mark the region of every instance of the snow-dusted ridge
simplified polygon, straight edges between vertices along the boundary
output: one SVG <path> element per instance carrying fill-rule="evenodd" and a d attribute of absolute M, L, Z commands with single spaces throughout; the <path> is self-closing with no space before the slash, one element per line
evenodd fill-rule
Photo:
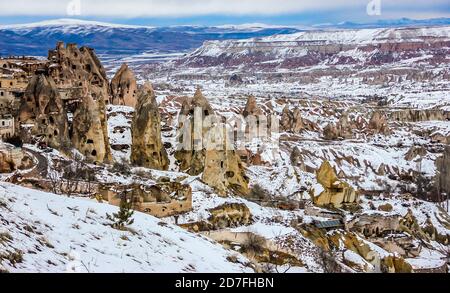
<path fill-rule="evenodd" d="M 155 27 L 149 26 L 130 25 L 109 23 L 103 22 L 83 20 L 71 18 L 63 18 L 61 19 L 49 20 L 38 22 L 32 23 L 18 24 L 4 25 L 0 25 L 0 29 L 24 29 L 41 27 L 64 26 L 95 26 L 113 28 L 131 28 L 129 29 L 144 28 L 151 29 Z"/>

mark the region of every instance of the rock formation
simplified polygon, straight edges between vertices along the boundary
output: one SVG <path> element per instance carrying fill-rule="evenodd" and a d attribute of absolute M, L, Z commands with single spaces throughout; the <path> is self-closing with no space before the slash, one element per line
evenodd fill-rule
<path fill-rule="evenodd" d="M 33 124 L 32 133 L 33 135 L 41 137 L 46 144 L 52 148 L 61 149 L 61 147 L 69 145 L 69 131 L 67 114 L 63 106 L 62 100 L 55 83 L 52 78 L 43 74 L 37 74 L 30 81 L 21 102 L 19 113 L 19 122 L 26 124 Z"/>
<path fill-rule="evenodd" d="M 123 64 L 117 72 L 113 79 L 112 78 L 110 86 L 111 90 L 111 104 L 118 105 L 123 105 L 135 108 L 137 101 L 137 85 L 136 78 L 133 72 L 129 68 L 127 64 Z"/>
<path fill-rule="evenodd" d="M 410 161 L 411 161 L 419 157 L 420 160 L 425 156 L 427 155 L 427 150 L 422 146 L 412 146 L 409 150 L 404 156 L 405 160 Z"/>
<path fill-rule="evenodd" d="M 347 204 L 354 204 L 358 201 L 358 197 L 354 189 L 347 183 L 339 180 L 334 169 L 328 161 L 324 161 L 320 168 L 316 171 L 317 180 L 320 185 L 315 187 L 312 195 L 314 204 L 321 206 L 326 206 L 331 205 L 334 207 L 339 208 Z"/>
<path fill-rule="evenodd" d="M 220 229 L 238 227 L 247 225 L 252 223 L 252 216 L 249 209 L 245 204 L 237 203 L 227 203 L 209 210 L 211 214 L 208 220 L 212 225 L 214 229 Z"/>
<path fill-rule="evenodd" d="M 447 119 L 446 115 L 443 110 L 437 109 L 408 109 L 404 110 L 394 111 L 390 113 L 390 121 L 407 122 L 413 122 L 430 121 L 434 120 L 439 121 L 444 121 Z"/>
<path fill-rule="evenodd" d="M 340 138 L 347 139 L 353 138 L 353 134 L 352 130 L 356 127 L 349 121 L 347 113 L 344 112 L 340 118 L 337 124 L 331 123 L 326 126 L 323 131 L 323 135 L 325 139 L 330 140 L 336 140 Z"/>
<path fill-rule="evenodd" d="M 29 168 L 32 166 L 33 162 L 26 154 L 21 148 L 16 148 L 11 145 L 0 142 L 0 173 L 10 173 L 16 170 L 21 169 Z"/>
<path fill-rule="evenodd" d="M 155 94 L 150 84 L 145 84 L 143 88 L 138 93 L 138 99 L 132 123 L 132 143 L 131 162 L 136 165 L 159 170 L 168 170 L 169 162 L 166 150 L 163 145 L 161 138 L 161 120 Z"/>
<path fill-rule="evenodd" d="M 261 109 L 258 105 L 255 97 L 253 96 L 249 96 L 247 100 L 247 102 L 243 112 L 243 116 L 246 117 L 250 115 L 256 116 L 263 115 L 263 113 Z"/>
<path fill-rule="evenodd" d="M 444 153 L 444 155 L 436 161 L 437 169 L 439 171 L 437 175 L 437 183 L 441 192 L 444 192 L 450 195 L 450 146 L 445 146 Z"/>
<path fill-rule="evenodd" d="M 336 126 L 334 123 L 330 123 L 326 125 L 323 130 L 323 137 L 328 140 L 335 140 L 339 138 L 340 137 Z"/>
<path fill-rule="evenodd" d="M 299 108 L 297 107 L 292 111 L 291 112 L 288 105 L 286 105 L 283 110 L 282 113 L 280 121 L 280 129 L 283 131 L 296 133 L 300 133 L 305 127 L 303 120 L 301 116 L 301 112 Z"/>
<path fill-rule="evenodd" d="M 306 169 L 303 157 L 303 155 L 299 147 L 297 146 L 295 146 L 290 156 L 291 164 L 296 167 L 298 167 L 302 170 L 305 171 Z"/>
<path fill-rule="evenodd" d="M 382 134 L 386 135 L 390 133 L 390 131 L 387 120 L 385 115 L 384 115 L 378 111 L 374 111 L 369 121 L 368 128 L 371 131 L 375 134 Z"/>
<path fill-rule="evenodd" d="M 55 50 L 49 52 L 48 58 L 50 62 L 48 70 L 60 90 L 66 90 L 66 100 L 70 101 L 74 101 L 74 116 L 72 126 L 72 130 L 73 134 L 72 139 L 73 145 L 77 149 L 90 160 L 96 162 L 110 162 L 112 158 L 109 143 L 107 128 L 106 110 L 105 106 L 109 96 L 109 85 L 105 70 L 92 49 L 85 47 L 77 48 L 76 44 L 69 44 L 64 48 L 64 43 L 59 42 Z"/>
<path fill-rule="evenodd" d="M 174 157 L 179 161 L 181 171 L 187 172 L 191 175 L 195 176 L 203 173 L 202 180 L 208 185 L 212 187 L 221 195 L 225 196 L 229 188 L 240 194 L 246 194 L 249 192 L 248 187 L 248 179 L 245 175 L 244 168 L 239 157 L 230 142 L 228 131 L 220 117 L 216 116 L 211 106 L 198 88 L 193 99 L 186 99 L 183 103 L 179 117 L 179 130 L 178 141 L 179 145 Z"/>
<path fill-rule="evenodd" d="M 91 94 L 87 94 L 82 97 L 81 102 L 76 111 L 73 118 L 72 143 L 89 161 L 96 162 L 111 162 L 112 159 L 109 146 L 108 137 L 105 137 L 104 126 L 106 115 L 102 115 L 105 105 L 99 101 L 95 101 Z"/>
<path fill-rule="evenodd" d="M 201 174 L 204 170 L 204 166 L 206 152 L 203 140 L 208 131 L 208 127 L 204 127 L 203 122 L 204 118 L 211 115 L 214 115 L 214 111 L 207 100 L 198 88 L 193 98 L 186 98 L 182 104 L 178 120 L 178 127 L 179 131 L 178 138 L 179 148 L 175 153 L 175 157 L 180 165 L 180 171 L 186 172 L 194 176 Z M 194 122 L 196 122 L 196 127 L 194 127 Z"/>

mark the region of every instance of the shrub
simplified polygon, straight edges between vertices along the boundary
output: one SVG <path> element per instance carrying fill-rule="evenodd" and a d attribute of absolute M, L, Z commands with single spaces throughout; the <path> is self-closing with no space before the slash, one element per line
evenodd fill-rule
<path fill-rule="evenodd" d="M 259 184 L 255 184 L 252 188 L 250 192 L 250 198 L 258 200 L 266 200 L 270 198 L 270 197 L 267 191 L 260 186 Z"/>
<path fill-rule="evenodd" d="M 134 219 L 132 219 L 134 212 L 132 209 L 133 204 L 132 200 L 128 198 L 126 192 L 124 192 L 121 197 L 120 206 L 119 212 L 111 214 L 106 214 L 107 219 L 113 222 L 111 225 L 114 228 L 120 230 L 124 230 L 126 226 L 130 225 L 134 223 Z"/>
<path fill-rule="evenodd" d="M 112 172 L 119 173 L 125 175 L 131 175 L 131 168 L 129 164 L 126 161 L 122 160 L 120 161 L 118 161 L 114 162 L 114 163 L 111 170 Z"/>
<path fill-rule="evenodd" d="M 264 237 L 254 234 L 250 234 L 248 238 L 246 240 L 242 245 L 242 250 L 246 252 L 251 252 L 256 254 L 260 254 L 264 251 L 265 241 Z"/>

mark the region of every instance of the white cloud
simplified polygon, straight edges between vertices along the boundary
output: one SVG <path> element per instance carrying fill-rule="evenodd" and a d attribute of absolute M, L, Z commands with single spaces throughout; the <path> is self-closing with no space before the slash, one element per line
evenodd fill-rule
<path fill-rule="evenodd" d="M 90 16 L 137 17 L 169 17 L 198 16 L 215 14 L 234 15 L 275 15 L 293 13 L 341 9 L 347 9 L 352 10 L 364 7 L 371 0 L 42 0 L 38 1 L 30 0 L 0 0 L 0 15 L 34 15 L 51 15 L 60 16 L 66 14 L 67 6 L 70 2 L 77 1 L 81 2 L 81 15 Z M 421 7 L 431 7 L 435 5 L 445 5 L 449 0 L 414 1 L 408 0 L 381 0 L 382 7 L 402 7 L 406 10 Z"/>

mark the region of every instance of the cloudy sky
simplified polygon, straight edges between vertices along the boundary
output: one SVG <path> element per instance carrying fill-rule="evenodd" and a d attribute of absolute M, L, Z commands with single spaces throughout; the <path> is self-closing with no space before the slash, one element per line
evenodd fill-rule
<path fill-rule="evenodd" d="M 450 0 L 283 0 L 38 0 L 0 0 L 0 23 L 6 24 L 31 22 L 59 18 L 75 17 L 81 19 L 104 21 L 133 24 L 156 25 L 200 24 L 201 25 L 256 22 L 272 24 L 279 24 L 306 25 L 324 23 L 337 23 L 343 21 L 370 22 L 380 19 L 395 19 L 404 17 L 418 19 L 445 17 L 450 17 Z M 371 13 L 367 14 L 367 6 L 371 3 Z M 382 12 L 378 15 L 377 11 Z"/>

